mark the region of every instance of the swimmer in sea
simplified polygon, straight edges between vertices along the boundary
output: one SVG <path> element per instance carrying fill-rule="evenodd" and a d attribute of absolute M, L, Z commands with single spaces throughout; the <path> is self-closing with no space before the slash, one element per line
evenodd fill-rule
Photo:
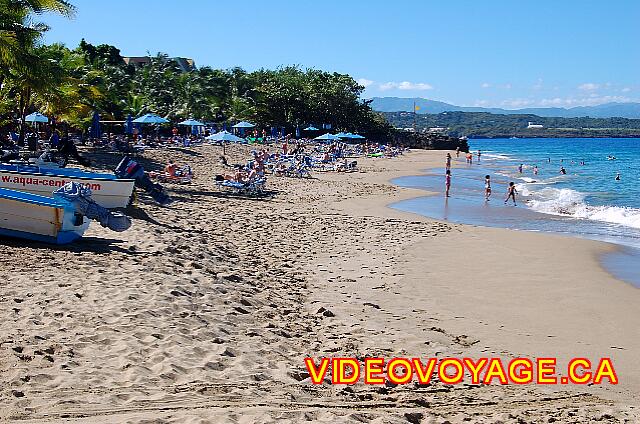
<path fill-rule="evenodd" d="M 616 181 L 620 181 L 621 179 L 620 173 L 617 173 L 616 177 L 615 178 Z"/>
<path fill-rule="evenodd" d="M 533 169 L 533 171 L 534 175 L 538 175 L 538 168 L 536 164 Z"/>
<path fill-rule="evenodd" d="M 567 173 L 565 168 L 563 167 L 561 167 L 559 172 L 561 173 L 559 174 L 566 175 L 566 173 Z"/>

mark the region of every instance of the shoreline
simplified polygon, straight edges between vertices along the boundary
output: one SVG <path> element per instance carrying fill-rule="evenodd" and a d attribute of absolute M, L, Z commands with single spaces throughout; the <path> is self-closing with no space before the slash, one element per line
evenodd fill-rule
<path fill-rule="evenodd" d="M 640 289 L 640 276 L 637 269 L 620 267 L 625 262 L 625 258 L 631 260 L 633 258 L 640 259 L 640 248 L 619 242 L 604 240 L 576 232 L 561 232 L 550 229 L 510 228 L 506 226 L 496 225 L 481 221 L 477 223 L 467 222 L 462 219 L 442 219 L 436 216 L 423 214 L 412 210 L 395 207 L 401 205 L 403 201 L 424 198 L 431 198 L 443 194 L 432 191 L 428 188 L 407 186 L 393 182 L 403 177 L 415 177 L 435 175 L 439 168 L 430 168 L 422 170 L 419 174 L 403 175 L 391 179 L 388 183 L 401 188 L 421 191 L 422 195 L 413 196 L 388 204 L 390 208 L 440 221 L 487 228 L 494 228 L 545 234 L 591 241 L 601 243 L 605 246 L 599 255 L 598 262 L 602 269 L 618 280 Z M 524 210 L 534 215 L 548 216 L 542 212 L 532 211 L 528 209 Z"/>
<path fill-rule="evenodd" d="M 420 189 L 396 186 L 390 181 L 401 176 L 419 175 L 430 166 L 422 166 L 417 173 L 415 168 L 406 169 L 395 173 L 387 179 L 387 183 L 398 188 L 402 194 L 384 202 L 384 207 L 407 218 L 424 222 L 435 222 L 456 227 L 462 227 L 462 231 L 468 235 L 459 240 L 463 249 L 468 247 L 468 237 L 484 237 L 500 240 L 506 249 L 505 253 L 509 255 L 518 250 L 515 246 L 527 246 L 534 245 L 538 248 L 536 261 L 542 264 L 546 258 L 553 262 L 558 262 L 551 257 L 560 256 L 573 265 L 572 273 L 576 275 L 579 271 L 584 280 L 591 278 L 601 280 L 601 283 L 585 285 L 575 281 L 570 289 L 582 291 L 586 289 L 592 292 L 585 297 L 591 297 L 596 305 L 598 300 L 605 304 L 608 312 L 616 312 L 616 300 L 627 300 L 627 295 L 636 300 L 640 300 L 638 289 L 630 283 L 617 278 L 607 271 L 599 258 L 619 248 L 613 243 L 580 238 L 575 236 L 540 232 L 514 231 L 506 228 L 486 227 L 442 221 L 412 212 L 397 210 L 391 206 L 398 202 L 420 196 L 432 196 L 438 194 Z M 560 351 L 569 356 L 570 350 L 576 356 L 580 355 L 580 349 L 575 349 L 576 345 L 590 346 L 588 338 L 583 338 L 567 348 L 561 348 L 561 342 L 551 343 L 558 348 L 550 351 L 541 347 L 548 343 L 548 339 L 557 336 L 544 334 L 545 325 L 540 325 L 537 329 L 540 333 L 537 340 L 533 343 L 520 337 L 518 341 L 508 343 L 504 337 L 492 337 L 491 333 L 476 327 L 472 333 L 483 334 L 485 338 L 492 338 L 495 342 L 494 346 L 510 346 L 505 350 L 513 352 L 527 351 L 530 356 L 539 356 L 543 350 L 553 356 L 561 356 Z M 599 395 L 612 399 L 623 399 L 640 406 L 640 400 L 636 395 L 640 386 L 640 375 L 634 372 L 633 358 L 627 357 L 624 361 L 627 375 L 632 375 L 631 386 L 621 390 L 614 386 L 597 392 Z M 491 258 L 478 267 L 490 268 L 488 272 L 490 280 L 496 280 L 495 275 L 502 268 L 496 258 Z M 638 330 L 627 324 L 628 336 L 619 340 L 628 345 L 625 341 L 632 342 L 633 347 L 623 348 L 635 352 L 640 351 L 640 345 L 634 343 L 632 334 L 640 335 Z M 602 356 L 613 354 L 620 346 L 610 343 L 615 349 L 608 348 L 603 345 L 599 348 L 588 347 L 584 350 Z M 537 280 L 541 278 L 563 280 L 567 270 L 556 273 L 545 270 L 539 276 L 527 274 Z M 600 297 L 600 292 L 607 289 L 611 284 L 618 293 L 615 300 Z M 575 326 L 576 320 L 572 324 L 573 329 L 563 329 L 565 341 L 570 340 L 573 332 L 578 334 L 580 326 Z M 460 325 L 461 319 L 451 319 L 446 322 L 461 332 L 465 332 L 465 325 Z M 505 298 L 503 302 L 497 302 L 508 310 L 511 305 L 512 309 L 506 315 L 519 313 Z M 490 287 L 504 289 L 509 280 L 492 282 Z M 493 312 L 489 311 L 481 316 L 484 327 L 490 322 Z M 425 256 L 416 256 L 412 267 L 418 267 L 425 262 Z M 602 328 L 592 335 L 595 340 L 607 334 L 607 330 Z M 554 306 L 541 307 L 540 313 L 554 314 Z M 473 296 L 473 292 L 456 286 L 457 293 Z M 626 311 L 633 316 L 634 308 L 633 303 L 628 303 Z M 580 245 L 578 254 L 568 254 L 569 249 Z M 558 387 L 563 390 L 581 391 L 579 387 Z M 445 245 L 447 249 L 455 251 L 456 242 Z M 446 273 L 447 266 L 442 266 L 436 274 L 441 275 Z M 438 156 L 438 163 L 445 152 L 427 152 Z M 581 302 L 576 305 L 590 309 L 589 302 Z M 473 302 L 463 302 L 463 307 L 474 308 Z M 552 329 L 557 322 L 547 320 L 548 328 Z M 620 314 L 617 321 L 622 322 L 628 317 L 624 314 Z M 367 201 L 365 208 L 371 212 L 373 204 Z M 450 292 L 451 288 L 443 284 L 442 292 Z M 419 243 L 414 249 L 425 249 L 424 243 Z M 583 260 L 587 262 L 585 267 L 588 271 L 580 270 Z M 351 210 L 358 210 L 357 206 L 351 204 L 347 207 Z M 504 322 L 495 324 L 496 330 L 503 327 Z M 435 256 L 439 249 L 432 249 L 428 251 Z M 549 248 L 548 244 L 562 245 L 561 247 Z M 438 255 L 441 259 L 446 260 L 447 253 Z M 477 270 L 474 265 L 469 271 L 474 274 Z M 442 297 L 452 300 L 451 293 Z M 552 293 L 548 294 L 552 298 L 561 293 Z M 522 332 L 521 329 L 513 329 L 514 333 Z M 539 312 L 533 311 L 533 320 Z M 456 265 L 452 262 L 451 269 L 456 269 Z M 417 280 L 419 276 L 414 273 L 413 278 Z M 521 324 L 526 324 L 530 321 L 524 320 Z M 545 289 L 555 289 L 547 285 Z M 483 298 L 485 302 L 491 299 Z M 527 345 L 526 349 L 519 348 Z M 382 216 L 389 216 L 382 212 Z M 463 272 L 461 278 L 465 278 Z M 556 289 L 556 292 L 564 291 Z"/>

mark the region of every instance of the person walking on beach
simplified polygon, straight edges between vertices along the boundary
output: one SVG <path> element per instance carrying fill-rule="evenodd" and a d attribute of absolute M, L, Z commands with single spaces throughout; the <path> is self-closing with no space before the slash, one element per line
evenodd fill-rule
<path fill-rule="evenodd" d="M 504 202 L 506 205 L 508 201 L 510 197 L 513 201 L 514 206 L 517 206 L 516 201 L 516 194 L 518 193 L 514 182 L 510 182 L 508 188 L 508 193 L 507 197 Z"/>
<path fill-rule="evenodd" d="M 460 152 L 460 147 L 458 147 L 460 146 L 456 147 L 456 157 L 459 158 Z"/>
<path fill-rule="evenodd" d="M 491 186 L 490 175 L 486 175 L 485 178 L 485 200 L 488 201 L 490 200 L 491 192 Z"/>
<path fill-rule="evenodd" d="M 445 197 L 450 197 L 449 194 L 451 183 L 451 172 L 450 170 L 446 170 L 445 179 Z"/>
<path fill-rule="evenodd" d="M 451 168 L 451 162 L 452 158 L 450 153 L 447 153 L 446 158 L 446 170 L 450 170 Z"/>

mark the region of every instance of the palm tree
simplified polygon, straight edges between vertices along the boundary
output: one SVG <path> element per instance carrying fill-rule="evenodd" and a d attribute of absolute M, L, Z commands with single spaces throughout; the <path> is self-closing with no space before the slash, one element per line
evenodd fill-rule
<path fill-rule="evenodd" d="M 56 70 L 51 68 L 51 63 L 38 57 L 35 50 L 42 34 L 49 29 L 46 24 L 34 22 L 33 16 L 49 12 L 55 13 L 68 17 L 74 16 L 75 7 L 65 0 L 0 0 L 0 88 L 7 78 L 12 78 L 19 97 L 19 110 L 21 118 L 20 143 L 24 142 L 24 124 L 26 113 L 30 105 L 34 91 L 45 91 L 47 83 L 51 83 L 58 75 L 50 75 L 47 73 Z"/>
<path fill-rule="evenodd" d="M 0 64 L 1 70 L 5 70 L 9 67 L 29 65 L 23 62 L 25 58 L 28 63 L 29 48 L 35 45 L 43 33 L 50 28 L 44 23 L 33 22 L 34 15 L 52 12 L 71 18 L 75 13 L 75 7 L 64 0 L 0 0 Z"/>

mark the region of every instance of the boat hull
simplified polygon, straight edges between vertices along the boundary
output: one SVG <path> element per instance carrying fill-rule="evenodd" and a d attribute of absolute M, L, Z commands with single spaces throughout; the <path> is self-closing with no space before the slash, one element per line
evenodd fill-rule
<path fill-rule="evenodd" d="M 48 197 L 52 197 L 52 192 L 69 182 L 90 186 L 92 193 L 92 198 L 100 205 L 109 209 L 127 207 L 131 199 L 135 182 L 131 179 L 118 179 L 107 174 L 101 174 L 85 173 L 78 171 L 52 169 L 39 172 L 34 172 L 37 167 L 31 172 L 26 168 L 4 165 L 0 167 L 0 188 L 20 191 Z"/>
<path fill-rule="evenodd" d="M 84 217 L 76 215 L 72 204 L 46 197 L 18 191 L 4 189 L 0 189 L 0 235 L 10 237 L 21 238 L 55 244 L 64 244 L 69 243 L 81 237 L 89 225 L 90 221 Z"/>

